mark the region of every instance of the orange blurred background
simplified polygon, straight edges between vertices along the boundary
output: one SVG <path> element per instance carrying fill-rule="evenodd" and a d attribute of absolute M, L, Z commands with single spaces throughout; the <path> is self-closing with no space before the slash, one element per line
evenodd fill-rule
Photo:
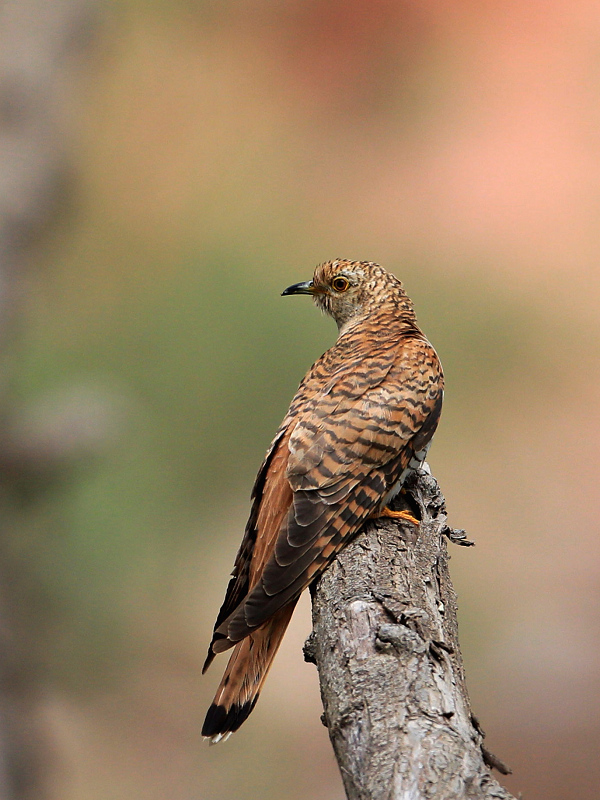
<path fill-rule="evenodd" d="M 465 527 L 476 549 L 452 548 L 451 568 L 459 598 L 461 639 L 474 710 L 488 735 L 487 746 L 514 769 L 505 786 L 531 800 L 596 800 L 600 783 L 600 540 L 598 536 L 600 287 L 600 3 L 352 0 L 122 1 L 103 5 L 93 52 L 72 88 L 73 177 L 59 218 L 35 250 L 20 327 L 10 350 L 10 382 L 19 430 L 64 437 L 78 421 L 95 445 L 15 515 L 10 551 L 18 578 L 19 620 L 41 688 L 40 718 L 53 747 L 47 794 L 57 800 L 341 799 L 344 793 L 320 713 L 316 670 L 302 661 L 301 645 L 311 626 L 307 599 L 301 604 L 255 713 L 229 743 L 208 749 L 199 730 L 225 659 L 201 678 L 201 662 L 245 522 L 254 473 L 306 367 L 335 339 L 335 329 L 305 301 L 278 297 L 284 286 L 309 278 L 316 263 L 336 256 L 377 261 L 403 279 L 424 329 L 442 357 L 447 377 L 446 404 L 429 462 L 446 495 L 452 526 Z"/>

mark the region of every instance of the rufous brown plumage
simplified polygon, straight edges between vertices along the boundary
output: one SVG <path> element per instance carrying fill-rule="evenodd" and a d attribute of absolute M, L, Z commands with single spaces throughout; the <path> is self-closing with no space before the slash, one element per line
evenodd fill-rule
<path fill-rule="evenodd" d="M 440 417 L 443 394 L 443 374 L 437 354 L 417 325 L 413 306 L 398 279 L 375 263 L 337 260 L 317 266 L 312 280 L 289 287 L 282 294 L 307 294 L 338 323 L 339 335 L 335 344 L 315 363 L 304 378 L 258 472 L 252 496 L 253 505 L 222 608 L 219 612 L 204 671 L 217 653 L 234 648 L 227 667 L 205 721 L 202 733 L 214 743 L 236 731 L 252 710 L 301 592 L 324 571 L 335 555 L 369 518 L 379 514 L 393 495 L 399 491 L 408 473 L 422 465 Z"/>

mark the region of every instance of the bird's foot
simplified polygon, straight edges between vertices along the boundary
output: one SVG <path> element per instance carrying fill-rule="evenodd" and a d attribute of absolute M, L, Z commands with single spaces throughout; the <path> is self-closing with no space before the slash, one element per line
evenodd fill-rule
<path fill-rule="evenodd" d="M 418 527 L 421 522 L 407 511 L 395 511 L 385 506 L 381 511 L 373 515 L 373 518 L 390 518 L 398 520 L 402 519 L 403 520 L 408 521 Z"/>

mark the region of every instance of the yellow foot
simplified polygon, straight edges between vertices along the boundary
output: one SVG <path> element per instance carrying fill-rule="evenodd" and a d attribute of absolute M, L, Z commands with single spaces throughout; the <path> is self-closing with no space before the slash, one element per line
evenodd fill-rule
<path fill-rule="evenodd" d="M 408 521 L 412 523 L 417 526 L 421 523 L 413 516 L 407 511 L 395 511 L 390 509 L 386 506 L 378 514 L 372 515 L 376 518 L 380 518 L 385 517 L 395 519 L 400 519 Z"/>

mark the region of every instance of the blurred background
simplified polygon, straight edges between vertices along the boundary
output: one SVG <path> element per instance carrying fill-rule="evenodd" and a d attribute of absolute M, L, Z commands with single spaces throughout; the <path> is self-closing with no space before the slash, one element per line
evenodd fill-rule
<path fill-rule="evenodd" d="M 451 548 L 469 690 L 490 749 L 514 769 L 505 786 L 531 800 L 595 800 L 600 782 L 600 540 L 598 536 L 600 349 L 600 2 L 345 0 L 6 0 L 0 7 L 0 499 L 2 526 L 0 545 L 0 797 L 19 800 L 210 800 L 217 798 L 343 800 L 342 786 L 320 713 L 316 670 L 302 661 L 301 645 L 311 626 L 307 599 L 300 606 L 255 713 L 229 743 L 210 749 L 201 742 L 200 727 L 226 659 L 201 678 L 201 663 L 248 512 L 250 488 L 264 452 L 305 370 L 335 339 L 335 326 L 301 298 L 279 298 L 282 288 L 310 277 L 317 262 L 336 257 L 379 261 L 402 279 L 447 372 L 446 405 L 429 462 L 446 495 L 452 526 L 466 528 L 477 548 Z"/>

